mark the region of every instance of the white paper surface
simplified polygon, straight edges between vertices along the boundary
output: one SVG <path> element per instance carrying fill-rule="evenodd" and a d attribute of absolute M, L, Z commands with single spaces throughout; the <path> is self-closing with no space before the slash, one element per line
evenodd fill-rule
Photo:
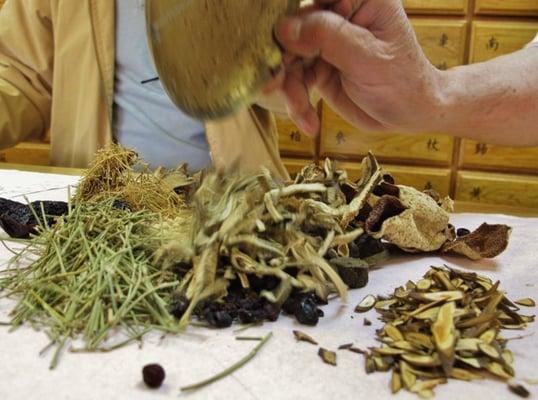
<path fill-rule="evenodd" d="M 25 327 L 9 334 L 7 327 L 0 327 L 0 400 L 53 399 L 57 400 L 138 399 L 377 399 L 393 398 L 389 390 L 390 373 L 365 374 L 363 356 L 347 351 L 338 351 L 338 367 L 322 364 L 317 354 L 318 347 L 305 343 L 296 343 L 291 330 L 299 329 L 311 335 L 325 348 L 334 350 L 340 345 L 351 342 L 362 348 L 376 345 L 375 330 L 382 326 L 374 311 L 364 314 L 353 314 L 353 307 L 367 294 L 387 294 L 410 279 L 416 281 L 433 265 L 445 264 L 478 272 L 500 282 L 512 300 L 530 296 L 538 301 L 538 218 L 525 219 L 498 215 L 459 214 L 452 217 L 452 223 L 457 227 L 476 228 L 483 222 L 508 224 L 514 228 L 509 249 L 496 259 L 477 262 L 451 257 L 404 256 L 391 260 L 370 274 L 370 283 L 366 288 L 351 291 L 347 305 L 335 300 L 324 308 L 325 316 L 316 327 L 305 327 L 282 315 L 277 322 L 250 329 L 241 334 L 261 336 L 272 330 L 274 336 L 254 360 L 231 376 L 195 393 L 179 393 L 179 387 L 199 381 L 219 372 L 247 354 L 256 342 L 235 341 L 233 331 L 236 327 L 224 330 L 191 328 L 183 335 L 161 339 L 159 334 L 150 334 L 141 350 L 134 344 L 111 353 L 101 354 L 80 354 L 64 353 L 56 370 L 48 371 L 52 351 L 42 357 L 37 354 L 49 343 L 45 334 Z M 451 380 L 448 385 L 439 385 L 435 390 L 437 399 L 515 399 L 504 383 L 490 380 L 467 383 Z M 0 171 L 1 195 L 34 192 L 36 185 L 58 187 L 74 184 L 77 178 L 28 173 Z M 538 344 L 537 325 L 533 323 L 524 334 L 532 337 L 510 342 L 518 378 L 537 379 Z M 160 363 L 168 373 L 164 384 L 159 390 L 147 390 L 141 382 L 141 368 L 148 363 Z M 64 190 L 41 192 L 30 199 L 66 199 Z M 9 311 L 15 303 L 11 300 L 0 299 L 0 321 L 7 321 Z M 0 268 L 4 268 L 11 254 L 0 245 Z M 403 391 L 395 397 L 401 399 L 417 399 L 414 395 Z M 521 331 L 505 331 L 505 337 L 519 336 Z M 536 314 L 536 308 L 522 308 L 524 314 Z M 365 317 L 374 322 L 371 327 L 362 326 Z M 534 395 L 538 393 L 537 386 L 525 385 Z"/>

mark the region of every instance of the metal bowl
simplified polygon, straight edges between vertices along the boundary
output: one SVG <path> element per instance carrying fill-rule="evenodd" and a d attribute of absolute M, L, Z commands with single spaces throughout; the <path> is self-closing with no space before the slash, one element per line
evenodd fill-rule
<path fill-rule="evenodd" d="M 256 95 L 270 80 L 281 64 L 282 55 L 273 35 L 274 26 L 281 17 L 298 12 L 300 0 L 146 0 L 146 17 L 150 48 L 159 77 L 166 91 L 175 104 L 188 115 L 201 120 L 210 120 L 225 117 L 252 103 Z"/>

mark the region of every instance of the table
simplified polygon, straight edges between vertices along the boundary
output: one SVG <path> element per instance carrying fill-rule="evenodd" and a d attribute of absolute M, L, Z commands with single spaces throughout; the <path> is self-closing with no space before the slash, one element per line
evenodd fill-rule
<path fill-rule="evenodd" d="M 232 375 L 202 390 L 188 394 L 179 392 L 179 387 L 202 380 L 222 370 L 247 354 L 256 342 L 235 341 L 234 328 L 219 330 L 190 327 L 185 334 L 163 338 L 157 333 L 149 335 L 141 348 L 134 344 L 111 353 L 89 354 L 64 353 L 56 370 L 49 372 L 50 352 L 41 358 L 37 353 L 49 343 L 46 334 L 24 327 L 10 334 L 6 327 L 0 327 L 0 399 L 10 400 L 45 399 L 65 400 L 122 399 L 310 399 L 381 399 L 393 397 L 388 388 L 390 375 L 386 373 L 365 374 L 362 355 L 339 350 L 337 367 L 323 364 L 317 354 L 318 348 L 310 344 L 295 341 L 291 330 L 298 329 L 315 337 L 323 347 L 334 350 L 340 345 L 351 342 L 362 348 L 376 345 L 375 330 L 382 327 L 373 310 L 365 314 L 355 314 L 352 309 L 366 294 L 389 294 L 397 286 L 404 284 L 408 279 L 417 280 L 433 265 L 445 264 L 478 272 L 500 281 L 511 299 L 537 297 L 538 277 L 538 218 L 523 218 L 503 215 L 455 214 L 451 220 L 456 227 L 476 228 L 483 222 L 508 224 L 514 228 L 509 249 L 496 259 L 477 262 L 446 256 L 397 256 L 370 273 L 370 283 L 366 288 L 351 291 L 347 305 L 335 299 L 324 308 L 325 316 L 316 327 L 303 327 L 284 315 L 278 321 L 249 329 L 241 334 L 261 336 L 270 331 L 274 336 L 250 363 Z M 26 192 L 30 200 L 57 200 L 66 198 L 66 186 L 77 184 L 76 176 L 0 170 L 0 196 L 9 196 L 19 201 Z M 503 399 L 516 397 L 509 393 L 505 383 L 490 380 L 471 382 L 452 381 L 436 388 L 437 398 L 454 400 L 474 398 Z M 537 324 L 531 324 L 526 333 L 534 336 L 509 343 L 516 359 L 514 365 L 519 379 L 538 379 L 535 364 L 538 360 Z M 159 390 L 149 390 L 141 383 L 141 370 L 144 365 L 153 362 L 162 364 L 168 374 L 165 383 Z M 0 321 L 6 321 L 14 301 L 0 298 Z M 0 245 L 0 268 L 4 268 L 11 254 Z M 414 395 L 402 391 L 395 399 L 417 399 Z M 518 336 L 520 331 L 506 331 L 505 337 Z M 364 316 L 372 321 L 373 326 L 363 326 Z M 531 392 L 538 393 L 536 386 L 525 385 Z M 523 309 L 525 314 L 534 314 L 536 309 Z"/>

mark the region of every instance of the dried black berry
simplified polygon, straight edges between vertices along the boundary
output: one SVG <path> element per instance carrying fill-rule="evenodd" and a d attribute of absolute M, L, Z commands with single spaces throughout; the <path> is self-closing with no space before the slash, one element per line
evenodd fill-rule
<path fill-rule="evenodd" d="M 460 237 L 468 235 L 471 233 L 470 230 L 469 230 L 465 228 L 459 228 L 457 231 L 457 236 Z"/>
<path fill-rule="evenodd" d="M 112 207 L 116 209 L 128 211 L 132 211 L 130 207 L 126 201 L 121 199 L 115 199 L 112 204 Z"/>
<path fill-rule="evenodd" d="M 158 364 L 149 364 L 144 366 L 142 372 L 144 381 L 147 386 L 151 388 L 159 388 L 162 384 L 165 378 L 165 372 L 163 368 Z"/>
<path fill-rule="evenodd" d="M 219 328 L 226 328 L 232 326 L 233 320 L 229 313 L 225 311 L 217 311 L 213 312 L 209 311 L 206 314 L 206 320 L 213 326 Z"/>
<path fill-rule="evenodd" d="M 301 324 L 308 325 L 316 325 L 319 320 L 318 309 L 316 303 L 309 297 L 304 296 L 296 304 L 294 315 Z"/>
<path fill-rule="evenodd" d="M 266 303 L 263 309 L 265 313 L 265 318 L 268 320 L 273 322 L 277 320 L 279 316 L 280 310 L 274 305 L 270 303 Z"/>
<path fill-rule="evenodd" d="M 187 299 L 182 296 L 177 295 L 172 297 L 170 305 L 170 314 L 179 319 L 181 319 L 186 311 L 189 305 L 189 303 Z"/>

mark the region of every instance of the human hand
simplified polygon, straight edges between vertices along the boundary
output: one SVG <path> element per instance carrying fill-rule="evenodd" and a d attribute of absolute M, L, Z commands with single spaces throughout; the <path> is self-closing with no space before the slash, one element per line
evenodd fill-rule
<path fill-rule="evenodd" d="M 435 117 L 442 77 L 440 72 L 428 61 L 419 45 L 400 0 L 317 0 L 318 9 L 282 21 L 276 29 L 277 38 L 287 52 L 286 58 L 290 60 L 295 56 L 317 59 L 314 65 L 305 67 L 296 61 L 286 64 L 286 76 L 283 85 L 291 118 L 306 132 L 315 133 L 319 128 L 319 120 L 309 100 L 308 92 L 315 88 L 330 106 L 352 124 L 362 129 L 370 131 L 420 131 L 435 126 L 432 121 Z"/>

